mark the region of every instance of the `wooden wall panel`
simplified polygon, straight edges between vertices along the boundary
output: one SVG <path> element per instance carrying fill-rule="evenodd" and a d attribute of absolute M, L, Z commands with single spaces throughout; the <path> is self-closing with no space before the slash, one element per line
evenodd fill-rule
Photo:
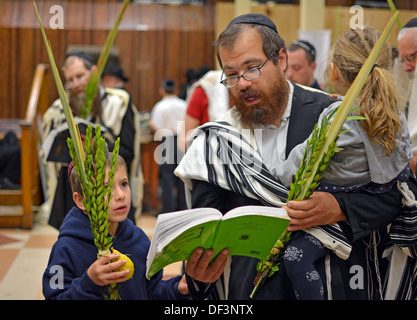
<path fill-rule="evenodd" d="M 139 110 L 150 110 L 159 99 L 158 87 L 164 78 L 171 77 L 181 83 L 185 82 L 185 73 L 188 68 L 199 68 L 202 64 L 214 68 L 214 53 L 212 44 L 214 39 L 214 8 L 210 6 L 189 6 L 149 5 L 130 3 L 119 29 L 115 44 L 120 54 L 120 62 L 130 80 L 126 85 L 127 90 L 131 93 L 133 101 Z M 32 1 L 23 1 L 1 0 L 0 5 L 0 70 L 0 118 L 14 118 L 23 117 L 29 94 L 30 85 L 35 68 L 38 63 L 48 63 L 47 55 L 44 46 L 35 14 Z M 37 5 L 55 56 L 57 66 L 61 67 L 64 61 L 66 49 L 71 45 L 102 45 L 115 21 L 121 4 L 113 0 L 92 1 L 38 0 Z M 49 21 L 53 15 L 49 11 L 52 5 L 61 5 L 64 11 L 64 29 L 53 30 L 49 28 Z M 50 104 L 57 96 L 56 87 L 50 78 Z"/>

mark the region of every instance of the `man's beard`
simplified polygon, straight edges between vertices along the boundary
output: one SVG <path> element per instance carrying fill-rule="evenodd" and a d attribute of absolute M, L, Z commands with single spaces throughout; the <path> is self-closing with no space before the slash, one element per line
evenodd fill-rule
<path fill-rule="evenodd" d="M 69 104 L 73 113 L 74 116 L 80 116 L 84 108 L 85 94 L 76 94 L 69 92 Z M 94 101 L 93 104 L 90 114 L 93 118 L 99 119 L 101 117 L 102 109 L 101 99 L 100 95 L 100 91 L 98 91 Z"/>
<path fill-rule="evenodd" d="M 415 103 L 410 101 L 410 99 L 414 100 L 415 93 L 411 98 L 413 91 L 414 85 L 417 80 L 415 76 L 415 70 L 408 72 L 404 71 L 402 63 L 397 61 L 394 66 L 393 70 L 394 76 L 393 78 L 396 85 L 398 98 L 398 105 L 400 110 L 405 112 L 406 106 L 410 103 Z"/>
<path fill-rule="evenodd" d="M 253 129 L 260 125 L 274 124 L 282 115 L 285 109 L 288 98 L 289 88 L 286 81 L 283 77 L 280 77 L 269 92 L 267 93 L 250 88 L 244 91 L 239 92 L 239 96 L 237 97 L 233 96 L 236 108 L 235 115 L 239 118 L 243 125 L 252 129 Z M 253 105 L 249 106 L 244 103 L 245 96 L 260 98 L 261 100 L 260 104 Z"/>

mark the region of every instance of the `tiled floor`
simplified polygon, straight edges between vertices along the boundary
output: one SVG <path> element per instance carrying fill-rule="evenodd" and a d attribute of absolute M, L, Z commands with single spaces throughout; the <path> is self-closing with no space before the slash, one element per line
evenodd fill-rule
<path fill-rule="evenodd" d="M 41 284 L 42 275 L 46 267 L 50 252 L 52 246 L 57 239 L 58 231 L 50 226 L 46 225 L 35 225 L 32 230 L 10 229 L 0 229 L 0 300 L 36 300 L 43 299 Z M 137 223 L 151 238 L 155 226 L 156 218 L 147 214 L 143 214 Z M 168 278 L 181 273 L 181 264 L 177 263 L 167 267 L 164 271 L 164 278 Z"/>

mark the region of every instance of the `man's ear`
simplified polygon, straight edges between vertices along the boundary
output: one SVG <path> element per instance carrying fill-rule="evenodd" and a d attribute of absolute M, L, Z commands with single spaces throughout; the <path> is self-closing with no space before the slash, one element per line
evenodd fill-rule
<path fill-rule="evenodd" d="M 74 192 L 73 195 L 73 199 L 78 208 L 84 211 L 85 211 L 85 208 L 83 203 L 83 199 L 84 199 L 82 195 L 81 196 L 78 192 Z"/>
<path fill-rule="evenodd" d="M 288 58 L 287 51 L 285 49 L 281 48 L 279 52 L 278 60 L 278 64 L 282 70 L 284 72 L 285 72 L 288 66 Z"/>

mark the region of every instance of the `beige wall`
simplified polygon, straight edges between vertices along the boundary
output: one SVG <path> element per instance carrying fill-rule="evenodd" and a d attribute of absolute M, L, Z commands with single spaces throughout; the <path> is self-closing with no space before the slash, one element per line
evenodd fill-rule
<path fill-rule="evenodd" d="M 254 3 L 251 7 L 251 12 L 256 13 L 261 13 L 265 14 L 269 17 L 276 23 L 279 33 L 284 39 L 287 45 L 296 40 L 298 35 L 298 30 L 300 27 L 300 9 L 298 5 L 255 5 Z M 341 7 L 329 6 L 325 8 L 325 18 L 324 29 L 338 30 L 338 35 L 348 29 L 350 20 L 354 15 L 349 13 L 350 7 Z M 227 2 L 216 2 L 215 26 L 216 38 L 220 33 L 234 17 L 234 3 Z M 392 15 L 391 11 L 387 9 L 374 9 L 364 8 L 364 23 L 382 31 Z M 399 16 L 403 25 L 412 18 L 417 16 L 417 11 L 405 10 L 401 10 Z M 390 44 L 396 47 L 396 39 L 399 29 L 396 23 L 391 33 L 389 39 Z M 335 22 L 340 21 L 338 29 Z"/>

